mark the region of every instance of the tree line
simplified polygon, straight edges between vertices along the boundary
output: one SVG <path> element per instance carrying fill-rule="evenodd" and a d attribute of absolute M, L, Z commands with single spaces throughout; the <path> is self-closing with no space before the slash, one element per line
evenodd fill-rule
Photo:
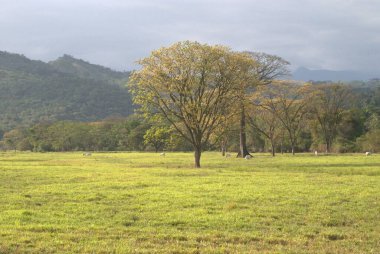
<path fill-rule="evenodd" d="M 366 101 L 362 99 L 363 94 L 344 84 L 302 84 L 285 81 L 280 81 L 256 90 L 251 94 L 252 103 L 246 108 L 247 124 L 247 149 L 253 152 L 270 152 L 274 156 L 276 152 L 284 153 L 289 152 L 307 152 L 316 150 L 320 152 L 360 152 L 367 151 L 378 152 L 380 148 L 380 133 L 379 104 L 374 104 L 379 102 L 380 89 L 374 90 L 371 100 Z M 4 133 L 0 142 L 0 150 L 27 150 L 39 152 L 58 151 L 191 151 L 193 147 L 176 132 L 174 128 L 162 121 L 158 124 L 134 115 L 127 118 L 113 118 L 95 122 L 61 121 L 50 123 L 42 123 L 29 127 L 20 127 Z M 223 152 L 240 152 L 240 117 L 238 113 L 226 120 L 214 131 L 205 147 L 206 150 L 219 150 Z"/>
<path fill-rule="evenodd" d="M 170 128 L 154 126 L 134 115 L 127 118 L 111 118 L 96 122 L 60 121 L 52 123 L 45 123 L 37 124 L 31 127 L 20 127 L 4 133 L 0 145 L 0 149 L 5 150 L 15 150 L 41 152 L 89 151 L 159 151 L 163 149 L 181 151 L 190 150 L 180 137 L 171 132 Z"/>
<path fill-rule="evenodd" d="M 352 87 L 342 84 L 302 84 L 285 81 L 279 81 L 256 90 L 251 95 L 252 104 L 246 109 L 247 123 L 247 148 L 252 152 L 270 152 L 274 156 L 276 152 L 284 153 L 317 151 L 322 152 L 360 152 L 367 151 L 378 152 L 380 148 L 380 122 L 378 108 L 379 104 L 373 104 L 379 99 L 380 89 L 374 90 L 373 98 L 367 102 L 362 99 L 362 92 L 355 91 Z M 191 151 L 193 147 L 177 133 L 169 124 L 162 122 L 157 124 L 132 114 L 129 118 L 112 118 L 96 122 L 61 121 L 50 123 L 42 123 L 29 127 L 20 127 L 4 133 L 0 142 L 0 149 L 5 150 L 27 150 L 39 152 L 58 151 Z M 236 114 L 224 122 L 211 136 L 205 147 L 206 150 L 219 150 L 223 152 L 238 152 L 240 148 L 240 115 Z"/>

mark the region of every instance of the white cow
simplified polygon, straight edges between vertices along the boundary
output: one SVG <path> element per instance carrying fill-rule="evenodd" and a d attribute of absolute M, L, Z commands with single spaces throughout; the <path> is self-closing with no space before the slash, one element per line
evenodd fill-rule
<path fill-rule="evenodd" d="M 166 155 L 165 152 L 161 153 L 160 152 L 160 156 L 166 157 L 164 156 Z"/>
<path fill-rule="evenodd" d="M 371 152 L 366 152 L 365 154 L 366 156 L 370 156 L 371 154 Z"/>
<path fill-rule="evenodd" d="M 318 151 L 315 150 L 314 155 L 317 156 L 318 156 Z"/>

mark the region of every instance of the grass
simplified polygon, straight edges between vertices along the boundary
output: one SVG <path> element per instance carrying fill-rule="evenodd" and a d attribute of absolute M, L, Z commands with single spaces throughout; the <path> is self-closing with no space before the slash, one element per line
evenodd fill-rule
<path fill-rule="evenodd" d="M 192 153 L 167 153 L 166 158 L 153 153 L 95 153 L 90 157 L 85 157 L 80 153 L 10 153 L 0 153 L 0 253 L 380 253 L 380 155 L 366 156 L 360 154 L 321 156 L 317 157 L 305 154 L 293 156 L 285 155 L 274 158 L 261 154 L 250 160 L 223 158 L 217 153 L 204 153 L 202 157 L 203 169 L 194 169 Z"/>

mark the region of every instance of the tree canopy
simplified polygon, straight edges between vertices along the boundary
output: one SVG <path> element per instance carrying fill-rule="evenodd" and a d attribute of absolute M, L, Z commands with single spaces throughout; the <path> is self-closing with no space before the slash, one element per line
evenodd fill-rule
<path fill-rule="evenodd" d="M 195 152 L 195 166 L 200 168 L 200 158 L 202 149 L 215 129 L 222 124 L 225 118 L 236 113 L 232 109 L 235 102 L 239 97 L 237 96 L 242 84 L 248 82 L 251 77 L 250 72 L 255 63 L 249 55 L 232 51 L 228 48 L 221 46 L 212 46 L 195 42 L 186 41 L 177 43 L 169 47 L 153 51 L 150 56 L 139 61 L 143 69 L 133 72 L 129 88 L 134 96 L 134 102 L 141 106 L 140 110 L 148 117 L 154 117 L 167 121 L 174 127 L 176 131 L 192 144 Z"/>

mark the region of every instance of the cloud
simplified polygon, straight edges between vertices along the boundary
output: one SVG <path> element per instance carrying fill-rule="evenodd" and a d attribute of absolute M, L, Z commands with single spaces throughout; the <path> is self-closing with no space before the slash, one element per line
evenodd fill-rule
<path fill-rule="evenodd" d="M 291 62 L 294 67 L 300 66 L 338 70 L 345 69 L 373 71 L 380 69 L 379 57 L 380 53 L 380 2 L 373 0 L 321 0 L 317 1 L 303 0 L 255 0 L 251 1 L 245 0 L 191 0 L 180 1 L 170 0 L 146 0 L 134 1 L 110 0 L 106 1 L 96 0 L 32 0 L 0 1 L 0 28 L 2 35 L 0 50 L 22 53 L 34 59 L 51 60 L 65 53 L 117 69 L 131 69 L 136 67 L 134 61 L 148 55 L 151 50 L 182 40 L 195 40 L 212 44 L 225 44 L 236 50 L 245 50 L 260 51 L 279 55 Z"/>

